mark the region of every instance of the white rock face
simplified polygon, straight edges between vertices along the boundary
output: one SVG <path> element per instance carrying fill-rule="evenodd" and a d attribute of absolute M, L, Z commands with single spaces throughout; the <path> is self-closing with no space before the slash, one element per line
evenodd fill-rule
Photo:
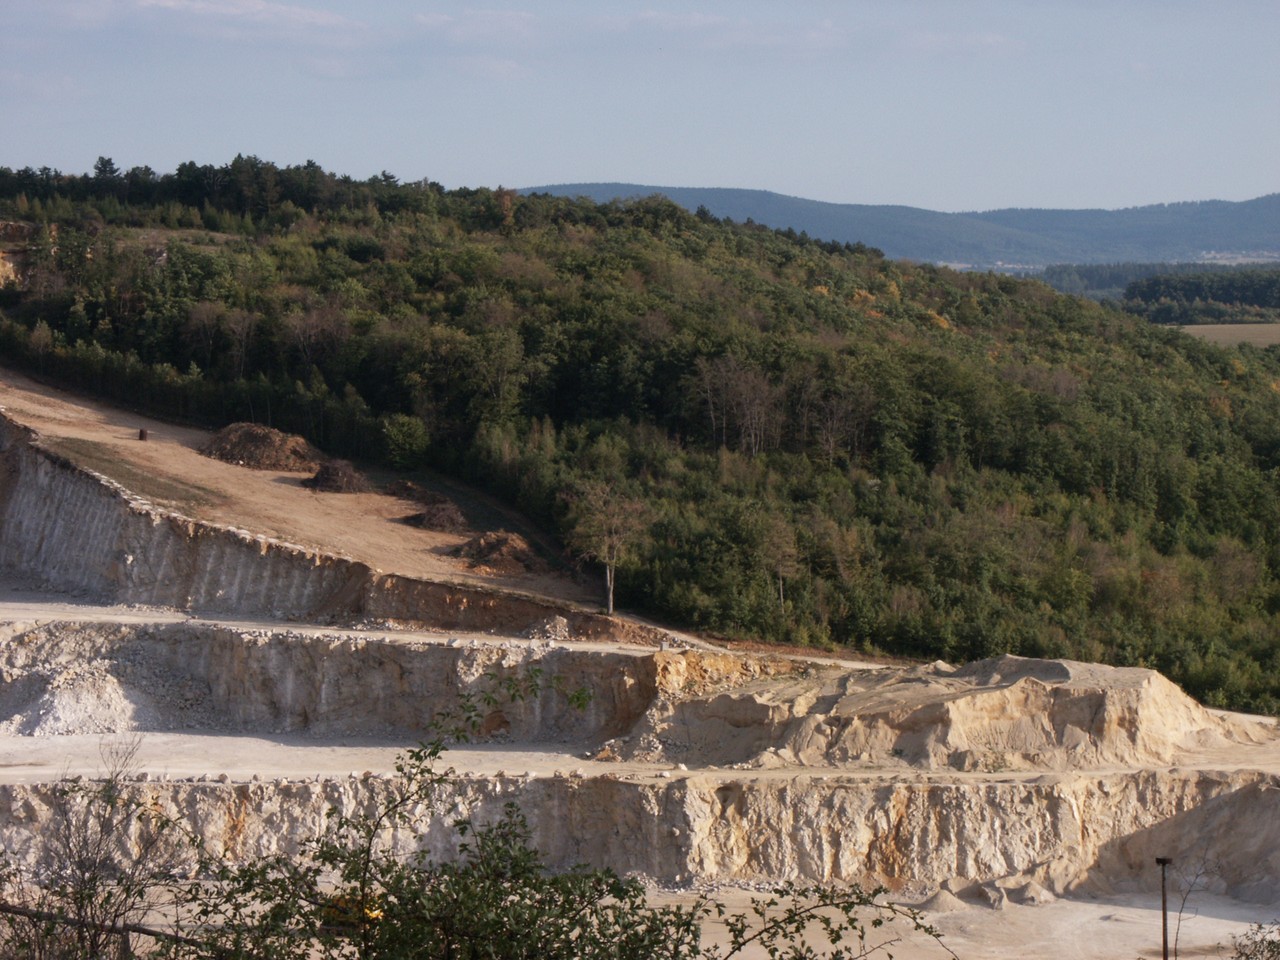
<path fill-rule="evenodd" d="M 359 597 L 359 588 L 373 576 L 366 566 L 236 531 L 214 527 L 159 510 L 109 482 L 36 447 L 33 432 L 0 417 L 0 453 L 4 466 L 0 494 L 0 567 L 39 577 L 52 586 L 115 601 L 159 605 L 217 613 L 263 614 L 277 616 L 339 609 Z"/>
<path fill-rule="evenodd" d="M 499 817 L 503 803 L 515 801 L 530 821 L 539 847 L 555 867 L 583 863 L 637 872 L 671 884 L 690 876 L 723 881 L 828 881 L 884 884 L 896 890 L 937 888 L 957 876 L 976 883 L 993 883 L 1020 897 L 1152 888 L 1150 862 L 1157 853 L 1187 862 L 1207 854 L 1213 858 L 1218 891 L 1244 899 L 1273 901 L 1280 790 L 1275 778 L 1251 774 L 1184 776 L 1154 773 L 1076 779 L 1049 784 L 1006 783 L 983 785 L 817 781 L 787 783 L 698 777 L 685 781 L 635 783 L 606 778 L 456 778 L 442 786 L 419 831 L 388 831 L 383 842 L 398 852 L 425 849 L 436 860 L 457 856 L 458 833 L 451 826 L 462 815 L 483 822 Z M 238 859 L 296 850 L 298 843 L 322 830 L 330 807 L 354 813 L 397 784 L 377 777 L 318 782 L 183 783 L 147 782 L 132 786 L 198 831 L 213 848 Z M 0 787 L 0 843 L 20 857 L 35 857 L 32 839 L 54 817 L 50 785 Z M 1263 832 L 1225 831 L 1206 846 L 1204 833 L 1184 833 L 1183 827 L 1216 825 L 1247 810 Z"/>
<path fill-rule="evenodd" d="M 204 729 L 209 731 L 420 738 L 431 736 L 437 717 L 458 712 L 468 698 L 479 710 L 477 736 L 520 742 L 599 742 L 629 730 L 652 702 L 656 688 L 652 657 L 483 645 L 469 648 L 377 638 L 238 630 L 206 623 L 123 625 L 47 623 L 0 625 L 0 732 L 44 735 Z M 527 696 L 484 702 L 508 683 L 538 675 L 557 680 L 532 684 Z M 567 692 L 582 690 L 587 694 L 585 706 L 572 705 Z"/>
<path fill-rule="evenodd" d="M 386 842 L 403 851 L 425 842 L 435 856 L 452 856 L 457 837 L 449 827 L 459 816 L 495 817 L 508 800 L 519 804 L 552 864 L 586 862 L 675 882 L 680 878 L 857 882 L 923 890 L 957 877 L 980 883 L 1011 879 L 1030 897 L 1138 885 L 1154 855 L 1210 857 L 1225 892 L 1267 899 L 1280 872 L 1280 790 L 1274 777 L 1256 772 L 1084 769 L 1083 762 L 1121 755 L 1171 757 L 1207 731 L 1220 738 L 1240 733 L 1152 675 L 1067 664 L 1004 660 L 975 666 L 926 694 L 928 671 L 886 671 L 874 687 L 884 709 L 870 718 L 897 736 L 858 744 L 864 759 L 848 762 L 824 749 L 809 766 L 713 770 L 705 756 L 721 756 L 733 729 L 769 756 L 805 754 L 793 744 L 824 701 L 802 693 L 809 680 L 847 691 L 821 708 L 835 711 L 856 684 L 836 670 L 795 677 L 785 665 L 693 652 L 622 655 L 567 649 L 472 647 L 233 629 L 209 624 L 118 625 L 51 623 L 0 628 L 0 727 L 11 733 L 43 736 L 56 750 L 56 734 L 193 729 L 228 733 L 421 737 L 429 734 L 432 716 L 535 668 L 565 681 L 526 699 L 490 705 L 479 715 L 481 739 L 493 736 L 509 746 L 565 743 L 572 776 L 454 777 L 443 787 L 424 834 L 389 835 Z M 396 784 L 378 775 L 345 778 L 137 784 L 205 837 L 244 857 L 286 850 L 323 826 L 330 806 L 353 812 Z M 1063 698 L 1097 703 L 1091 727 L 1079 720 L 1089 752 L 1078 751 L 1075 734 L 1051 740 L 1041 717 L 1030 741 L 1056 770 L 1055 749 L 1081 761 L 1072 772 L 957 772 L 944 749 L 966 756 L 982 738 L 1005 737 L 1018 715 L 964 707 L 969 696 L 985 707 L 993 690 L 1021 690 L 1031 673 L 1068 686 Z M 799 724 L 783 709 L 778 722 L 686 724 L 674 745 L 693 762 L 688 771 L 630 763 L 627 776 L 584 776 L 570 757 L 582 744 L 660 743 L 671 717 L 763 698 L 768 690 L 797 692 L 805 708 Z M 48 785 L 0 787 L 0 844 L 22 851 L 52 815 Z M 1139 750 L 1131 721 L 1162 705 L 1170 719 L 1160 741 Z M 591 693 L 586 710 L 570 707 L 563 687 Z M 912 758 L 896 746 L 906 735 L 927 746 Z M 886 692 L 902 685 L 908 704 L 891 710 Z M 939 695 L 948 707 L 939 714 L 927 705 Z M 947 741 L 964 718 L 964 740 Z"/>

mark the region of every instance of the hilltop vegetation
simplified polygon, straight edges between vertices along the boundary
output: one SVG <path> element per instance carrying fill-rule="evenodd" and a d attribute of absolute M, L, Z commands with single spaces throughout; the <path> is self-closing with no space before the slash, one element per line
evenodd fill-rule
<path fill-rule="evenodd" d="M 0 170 L 0 214 L 32 224 L 23 262 L 25 288 L 5 291 L 0 346 L 4 360 L 98 395 L 211 426 L 252 418 L 307 437 L 331 454 L 413 467 L 426 461 L 503 494 L 589 556 L 616 566 L 618 603 L 721 634 L 964 660 L 1005 652 L 1157 667 L 1212 704 L 1280 710 L 1280 507 L 1280 356 L 1271 351 L 1221 349 L 1032 281 L 896 262 L 861 244 L 828 243 L 688 212 L 661 197 L 614 204 L 397 182 L 389 174 L 361 183 L 320 170 L 240 158 L 220 168 L 185 163 L 176 174 L 121 173 L 105 160 L 91 177 Z M 618 536 L 614 551 L 598 540 L 602 526 Z"/>
<path fill-rule="evenodd" d="M 1189 262 L 1177 263 L 1141 263 L 1125 262 L 1105 264 L 1052 264 L 1040 270 L 1021 274 L 1044 281 L 1060 292 L 1100 300 L 1122 301 L 1130 284 L 1156 276 L 1179 276 L 1212 272 L 1228 272 L 1242 267 Z"/>
<path fill-rule="evenodd" d="M 1144 317 L 1153 322 L 1179 325 L 1200 324 L 1274 323 L 1280 320 L 1280 266 L 1251 264 L 1243 265 L 1208 265 L 1200 263 L 1118 263 L 1114 264 L 1069 264 L 1052 265 L 1033 275 L 1061 292 L 1119 302 L 1127 311 Z"/>
<path fill-rule="evenodd" d="M 1257 253 L 1280 258 L 1280 193 L 1240 202 L 1212 201 L 1161 204 L 1117 210 L 1006 209 L 981 212 L 945 213 L 906 206 L 826 203 L 757 190 L 649 186 L 621 183 L 580 183 L 535 187 L 523 192 L 545 192 L 560 196 L 585 196 L 600 203 L 662 194 L 692 212 L 703 206 L 716 216 L 742 222 L 751 221 L 827 239 L 874 243 L 891 257 L 984 267 L 1000 265 L 1093 264 L 1126 261 L 1196 261 L 1209 252 Z"/>
<path fill-rule="evenodd" d="M 1280 267 L 1251 267 L 1225 272 L 1206 272 L 1156 275 L 1130 283 L 1125 292 L 1124 309 L 1158 323 L 1188 324 L 1253 323 L 1274 323 L 1280 320 Z"/>

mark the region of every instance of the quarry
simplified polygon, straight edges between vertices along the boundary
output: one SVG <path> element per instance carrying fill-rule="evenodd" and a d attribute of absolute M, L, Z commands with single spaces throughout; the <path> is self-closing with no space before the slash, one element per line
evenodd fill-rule
<path fill-rule="evenodd" d="M 174 816 L 251 857 L 291 849 L 335 808 L 353 810 L 388 787 L 397 754 L 432 735 L 436 716 L 469 702 L 485 702 L 474 738 L 451 747 L 434 830 L 387 842 L 450 855 L 454 819 L 491 817 L 514 800 L 551 865 L 586 863 L 640 876 L 672 900 L 713 889 L 730 899 L 779 881 L 879 884 L 926 911 L 961 956 L 1158 956 L 1159 856 L 1173 859 L 1185 914 L 1180 956 L 1212 956 L 1246 921 L 1270 919 L 1280 898 L 1280 733 L 1272 719 L 1210 711 L 1152 670 L 1003 657 L 968 664 L 871 662 L 779 650 L 741 650 L 598 610 L 593 586 L 551 568 L 486 567 L 455 555 L 468 534 L 431 532 L 394 522 L 413 507 L 389 493 L 320 494 L 303 488 L 301 471 L 255 471 L 198 455 L 204 435 L 77 400 L 0 372 L 0 837 L 10 858 L 36 855 L 32 839 L 50 816 L 52 788 L 61 777 L 94 776 L 112 739 L 136 739 L 136 785 Z M 530 696 L 487 703 L 489 690 L 533 677 Z M 931 944 L 906 944 L 895 955 L 928 957 Z"/>

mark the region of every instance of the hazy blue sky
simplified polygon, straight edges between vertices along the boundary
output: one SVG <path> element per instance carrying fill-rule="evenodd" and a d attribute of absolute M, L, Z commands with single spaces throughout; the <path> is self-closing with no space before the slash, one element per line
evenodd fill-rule
<path fill-rule="evenodd" d="M 406 180 L 427 177 L 453 187 L 615 180 L 663 185 L 754 187 L 834 202 L 900 203 L 949 211 L 1013 206 L 1114 207 L 1192 199 L 1244 199 L 1280 190 L 1280 0 L 733 0 L 729 2 L 442 2 L 399 0 L 0 0 L 0 164 L 87 172 L 99 155 L 165 172 L 185 160 L 223 164 L 239 152 L 286 164 L 310 160 L 361 179 L 386 169 Z"/>

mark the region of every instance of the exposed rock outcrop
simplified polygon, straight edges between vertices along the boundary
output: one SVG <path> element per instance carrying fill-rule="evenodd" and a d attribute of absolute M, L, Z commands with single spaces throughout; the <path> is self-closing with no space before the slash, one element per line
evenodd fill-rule
<path fill-rule="evenodd" d="M 576 636 L 625 638 L 643 633 L 605 617 L 528 596 L 386 574 L 354 560 L 176 514 L 133 495 L 115 483 L 39 446 L 36 433 L 0 415 L 0 569 L 38 580 L 54 588 L 108 601 L 166 606 L 206 614 L 329 622 L 352 622 L 373 618 L 427 623 L 443 629 L 508 632 L 515 634 L 556 614 L 568 618 Z"/>
<path fill-rule="evenodd" d="M 1155 854 L 1212 858 L 1217 884 L 1232 895 L 1266 898 L 1280 869 L 1280 782 L 1262 773 L 1156 769 L 1208 737 L 1263 738 L 1265 730 L 1212 716 L 1153 673 L 1003 657 L 969 667 L 855 671 L 797 666 L 793 661 L 697 652 L 605 653 L 517 642 L 457 644 L 259 630 L 190 622 L 144 626 L 65 623 L 9 624 L 0 633 L 0 723 L 8 733 L 44 736 L 72 733 L 179 730 L 328 737 L 356 735 L 411 742 L 430 734 L 434 717 L 473 704 L 479 737 L 516 744 L 562 743 L 566 752 L 607 742 L 602 757 L 652 748 L 662 766 L 628 766 L 608 776 L 456 778 L 443 788 L 437 828 L 421 840 L 447 856 L 455 834 L 443 828 L 459 816 L 494 817 L 508 799 L 518 801 L 552 863 L 590 862 L 677 882 L 692 878 L 861 882 L 924 890 L 956 876 L 1034 897 L 1138 884 Z M 246 857 L 288 848 L 321 827 L 328 806 L 351 810 L 390 785 L 376 778 L 319 782 L 138 784 L 207 837 L 224 838 Z M 0 788 L 0 842 L 16 850 L 49 813 L 47 786 Z M 956 760 L 988 742 L 1071 773 L 958 772 Z M 541 677 L 523 696 L 488 701 L 486 694 Z M 826 715 L 842 718 L 814 749 L 814 727 Z M 727 754 L 753 758 L 735 770 L 707 766 Z M 846 739 L 857 724 L 863 756 L 850 764 Z M 671 771 L 672 754 L 691 759 L 702 772 Z M 790 765 L 811 751 L 811 763 L 786 772 L 764 768 Z M 1131 769 L 1086 771 L 1124 757 Z M 386 839 L 407 849 L 420 840 L 407 834 Z M 1162 734 L 1144 739 L 1142 726 L 1161 726 Z"/>
<path fill-rule="evenodd" d="M 1178 828 L 1248 812 L 1256 824 L 1280 823 L 1280 785 L 1273 777 L 1251 774 L 1154 772 L 973 785 L 813 777 L 792 781 L 699 776 L 667 781 L 558 777 L 452 778 L 441 787 L 420 831 L 388 831 L 382 839 L 398 852 L 424 848 L 437 860 L 456 856 L 458 836 L 452 825 L 463 816 L 482 822 L 498 817 L 505 802 L 515 801 L 529 820 L 539 846 L 553 867 L 584 863 L 632 871 L 672 884 L 691 880 L 863 882 L 914 893 L 936 888 L 958 876 L 1021 896 L 1150 889 L 1160 881 L 1149 867 L 1155 850 L 1188 863 L 1197 857 L 1212 858 L 1216 891 L 1265 903 L 1274 900 L 1275 830 L 1230 829 L 1199 836 Z M 214 848 L 240 859 L 293 850 L 323 829 L 329 808 L 353 814 L 396 785 L 380 778 L 347 777 L 321 780 L 236 783 L 148 782 L 133 786 L 191 827 Z M 19 857 L 36 857 L 33 836 L 53 819 L 52 784 L 0 786 L 0 843 Z"/>
<path fill-rule="evenodd" d="M 611 747 L 622 758 L 678 761 L 699 765 L 859 767 L 884 764 L 959 771 L 1057 770 L 1169 764 L 1183 750 L 1215 741 L 1252 742 L 1258 729 L 1215 716 L 1154 671 L 1004 656 L 955 669 L 945 664 L 905 669 L 844 670 L 810 664 L 804 675 L 791 675 L 782 683 L 762 678 L 656 703 L 631 741 Z M 659 662 L 659 683 L 679 664 L 696 662 L 703 671 L 709 658 L 664 660 Z"/>
<path fill-rule="evenodd" d="M 0 625 L 0 731 L 30 735 L 201 729 L 209 731 L 393 737 L 408 743 L 434 735 L 437 717 L 458 715 L 467 703 L 481 709 L 482 734 L 523 742 L 594 742 L 626 732 L 652 703 L 656 687 L 652 657 L 538 648 L 522 643 L 457 645 L 347 636 L 240 630 L 200 623 L 145 626 L 49 623 Z"/>

